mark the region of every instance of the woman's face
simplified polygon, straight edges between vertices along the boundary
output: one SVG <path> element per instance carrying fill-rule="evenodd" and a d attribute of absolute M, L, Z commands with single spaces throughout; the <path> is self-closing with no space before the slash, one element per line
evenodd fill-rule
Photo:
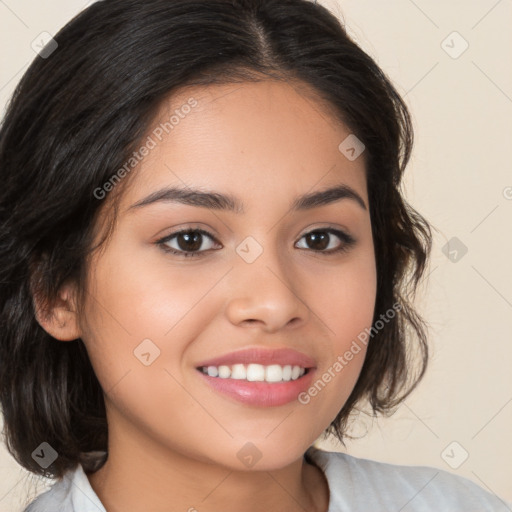
<path fill-rule="evenodd" d="M 147 458 L 181 456 L 234 468 L 276 469 L 298 459 L 337 415 L 354 387 L 366 354 L 364 345 L 349 359 L 345 355 L 360 333 L 371 326 L 376 294 L 376 269 L 363 156 L 350 149 L 350 131 L 330 117 L 314 98 L 287 83 L 262 82 L 183 89 L 161 108 L 158 119 L 125 170 L 136 173 L 121 200 L 118 219 L 112 238 L 91 262 L 82 337 L 105 395 L 111 447 L 114 443 L 119 450 L 141 450 Z M 311 201 L 309 196 L 333 187 L 345 187 L 346 194 L 333 192 Z M 195 230 L 188 235 L 170 236 L 182 229 Z M 163 189 L 182 191 L 163 194 Z"/>

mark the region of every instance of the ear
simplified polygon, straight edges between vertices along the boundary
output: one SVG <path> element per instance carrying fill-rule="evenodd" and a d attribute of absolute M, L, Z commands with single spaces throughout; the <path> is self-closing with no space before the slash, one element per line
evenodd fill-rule
<path fill-rule="evenodd" d="M 74 282 L 70 281 L 64 284 L 59 291 L 57 299 L 49 308 L 43 304 L 41 300 L 33 292 L 33 301 L 36 318 L 41 327 L 53 337 L 62 341 L 70 341 L 75 340 L 81 336 L 76 305 L 76 288 Z"/>

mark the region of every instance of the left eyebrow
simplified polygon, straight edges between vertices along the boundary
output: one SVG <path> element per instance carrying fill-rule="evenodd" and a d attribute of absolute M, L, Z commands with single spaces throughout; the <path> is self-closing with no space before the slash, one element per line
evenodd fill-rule
<path fill-rule="evenodd" d="M 159 202 L 174 202 L 192 206 L 218 210 L 224 210 L 233 212 L 239 214 L 245 212 L 243 202 L 235 196 L 214 191 L 205 192 L 198 189 L 175 187 L 168 187 L 152 193 L 129 207 L 128 210 L 136 209 Z M 353 189 L 347 185 L 342 184 L 337 186 L 299 196 L 291 203 L 290 210 L 295 211 L 304 211 L 346 199 L 353 200 L 363 209 L 367 210 L 366 204 L 359 194 Z"/>

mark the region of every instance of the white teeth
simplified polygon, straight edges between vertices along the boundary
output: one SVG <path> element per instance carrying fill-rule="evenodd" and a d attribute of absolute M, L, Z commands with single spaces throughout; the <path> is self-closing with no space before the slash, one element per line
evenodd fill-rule
<path fill-rule="evenodd" d="M 209 376 L 216 377 L 218 376 L 218 368 L 214 366 L 210 366 L 207 368 L 207 372 Z"/>
<path fill-rule="evenodd" d="M 224 366 L 222 365 L 218 367 L 218 376 L 221 378 L 229 378 L 231 373 L 231 370 L 229 366 Z"/>
<path fill-rule="evenodd" d="M 236 364 L 232 366 L 230 378 L 235 379 L 241 379 L 245 380 L 247 376 L 247 373 L 245 368 L 243 364 Z"/>
<path fill-rule="evenodd" d="M 264 381 L 265 379 L 265 369 L 263 365 L 257 364 L 249 364 L 247 367 L 247 375 L 246 379 L 249 381 Z"/>
<path fill-rule="evenodd" d="M 266 367 L 265 372 L 265 380 L 268 382 L 278 382 L 283 380 L 283 368 L 279 365 L 271 365 Z"/>
<path fill-rule="evenodd" d="M 266 366 L 259 364 L 250 364 L 246 365 L 240 364 L 235 364 L 231 366 L 223 365 L 218 367 L 210 366 L 201 368 L 203 372 L 211 377 L 228 378 L 239 380 L 255 381 L 278 382 L 295 380 L 307 373 L 304 367 L 287 365 L 283 366 L 275 364 Z"/>

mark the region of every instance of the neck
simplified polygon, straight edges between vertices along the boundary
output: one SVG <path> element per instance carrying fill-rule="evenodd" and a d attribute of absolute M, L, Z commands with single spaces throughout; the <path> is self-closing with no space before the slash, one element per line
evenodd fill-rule
<path fill-rule="evenodd" d="M 176 451 L 165 449 L 151 442 L 132 442 L 122 435 L 109 435 L 109 453 L 107 461 L 98 471 L 87 475 L 91 485 L 108 512 L 145 512 L 149 510 L 156 512 L 168 512 L 172 510 L 195 512 L 211 510 L 258 512 L 268 511 L 293 512 L 297 511 L 326 512 L 328 508 L 329 494 L 327 482 L 322 471 L 301 457 L 284 467 L 272 471 L 252 470 L 242 471 L 198 460 Z"/>

